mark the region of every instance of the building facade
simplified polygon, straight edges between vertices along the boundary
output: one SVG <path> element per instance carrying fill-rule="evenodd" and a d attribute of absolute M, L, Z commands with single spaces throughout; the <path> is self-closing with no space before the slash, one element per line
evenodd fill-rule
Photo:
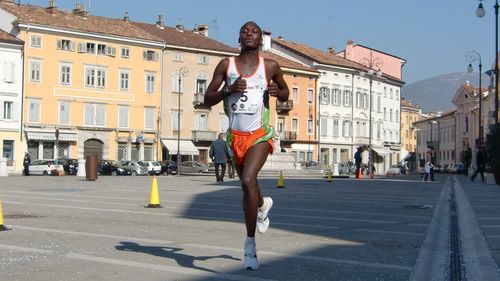
<path fill-rule="evenodd" d="M 8 173 L 21 173 L 23 166 L 23 159 L 26 148 L 26 144 L 25 139 L 22 134 L 22 114 L 23 96 L 22 92 L 23 78 L 22 74 L 23 62 L 22 50 L 24 42 L 6 32 L 0 30 L 0 125 L 1 157 L 6 159 Z"/>
<path fill-rule="evenodd" d="M 407 164 L 410 171 L 416 171 L 417 163 L 416 150 L 417 152 L 417 131 L 414 122 L 420 121 L 421 113 L 421 108 L 416 104 L 411 103 L 410 101 L 405 98 L 401 98 L 401 143 L 406 153 L 401 156 L 406 159 Z"/>
<path fill-rule="evenodd" d="M 15 4 L 11 1 L 2 0 L 0 4 L 0 29 L 7 31 L 24 41 L 24 91 L 25 95 L 23 123 L 25 136 L 28 143 L 28 150 L 32 159 L 69 158 L 81 159 L 88 155 L 98 155 L 98 159 L 111 159 L 154 160 L 157 154 L 158 126 L 160 98 L 161 51 L 164 46 L 162 41 L 130 23 L 127 18 L 117 19 L 92 16 L 87 13 L 84 6 L 78 4 L 73 11 L 58 10 L 53 1 L 49 7 L 42 7 Z"/>

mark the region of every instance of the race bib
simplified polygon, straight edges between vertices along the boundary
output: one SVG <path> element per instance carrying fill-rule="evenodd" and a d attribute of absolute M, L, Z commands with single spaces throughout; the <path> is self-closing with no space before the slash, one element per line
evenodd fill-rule
<path fill-rule="evenodd" d="M 236 93 L 232 94 L 229 98 L 229 104 L 233 112 L 239 114 L 253 114 L 258 113 L 262 105 L 264 88 L 258 84 L 247 84 L 246 92 L 242 93 Z"/>

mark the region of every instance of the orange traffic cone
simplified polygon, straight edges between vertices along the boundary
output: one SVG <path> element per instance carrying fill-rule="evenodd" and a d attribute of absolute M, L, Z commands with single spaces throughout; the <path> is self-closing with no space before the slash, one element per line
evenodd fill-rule
<path fill-rule="evenodd" d="M 362 172 L 360 168 L 358 171 L 358 177 L 356 178 L 361 179 L 362 177 Z"/>
<path fill-rule="evenodd" d="M 327 176 L 327 182 L 332 182 L 332 171 L 328 171 Z"/>
<path fill-rule="evenodd" d="M 3 216 L 2 209 L 1 200 L 0 203 L 0 231 L 6 231 L 11 229 L 9 228 L 7 228 L 7 227 L 3 225 Z"/>
<path fill-rule="evenodd" d="M 146 207 L 151 208 L 163 208 L 160 204 L 158 189 L 156 176 L 153 176 L 152 186 L 151 188 L 149 205 Z"/>

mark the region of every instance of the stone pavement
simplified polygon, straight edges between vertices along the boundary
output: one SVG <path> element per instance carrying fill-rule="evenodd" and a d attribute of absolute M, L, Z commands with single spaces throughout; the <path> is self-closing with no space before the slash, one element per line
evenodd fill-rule
<path fill-rule="evenodd" d="M 277 178 L 265 177 L 260 182 L 264 196 L 272 196 L 275 202 L 270 214 L 271 226 L 266 234 L 256 236 L 261 268 L 256 271 L 243 270 L 241 260 L 245 233 L 241 205 L 241 192 L 238 181 L 229 179 L 222 184 L 216 184 L 214 175 L 157 177 L 161 209 L 147 208 L 152 177 L 100 177 L 96 182 L 89 182 L 77 177 L 8 177 L 0 179 L 0 199 L 3 204 L 4 224 L 13 229 L 0 234 L 0 280 L 121 280 L 390 280 L 426 280 L 421 273 L 431 271 L 427 265 L 441 261 L 445 269 L 433 271 L 433 280 L 450 280 L 440 276 L 449 275 L 447 230 L 437 224 L 448 220 L 448 194 L 456 197 L 460 228 L 471 228 L 463 232 L 466 249 L 471 253 L 464 253 L 464 267 L 476 275 L 467 280 L 496 280 L 487 278 L 498 274 L 500 233 L 500 212 L 495 212 L 500 206 L 500 186 L 472 183 L 465 176 L 436 175 L 436 182 L 422 182 L 418 176 L 381 177 L 373 179 L 333 179 L 332 183 L 317 174 L 306 176 L 285 178 L 285 188 L 276 188 Z M 429 247 L 433 241 L 447 241 L 434 249 Z M 470 243 L 475 238 L 479 243 Z"/>

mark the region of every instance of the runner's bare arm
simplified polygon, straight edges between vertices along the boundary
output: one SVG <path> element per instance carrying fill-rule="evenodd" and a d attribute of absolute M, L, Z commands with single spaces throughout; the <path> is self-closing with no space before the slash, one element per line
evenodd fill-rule
<path fill-rule="evenodd" d="M 279 65 L 276 61 L 270 59 L 266 59 L 266 72 L 271 79 L 268 85 L 268 91 L 270 96 L 276 97 L 279 101 L 283 102 L 288 100 L 289 94 L 289 90 L 287 85 L 284 79 L 281 69 Z"/>
<path fill-rule="evenodd" d="M 224 93 L 223 95 L 219 89 L 226 77 L 226 71 L 228 64 L 228 59 L 222 59 L 219 63 L 214 71 L 212 80 L 207 88 L 204 98 L 204 103 L 208 106 L 212 106 L 217 104 L 225 98 Z"/>

